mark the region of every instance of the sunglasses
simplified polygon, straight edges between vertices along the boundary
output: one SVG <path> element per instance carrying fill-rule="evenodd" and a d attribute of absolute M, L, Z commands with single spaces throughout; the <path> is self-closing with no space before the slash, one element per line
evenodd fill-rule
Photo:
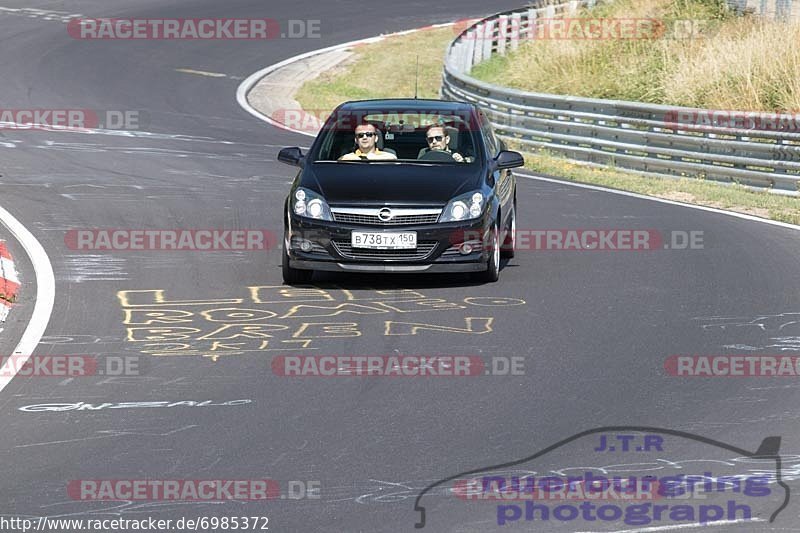
<path fill-rule="evenodd" d="M 439 142 L 443 140 L 444 136 L 440 135 L 436 135 L 438 136 L 431 136 L 427 137 L 427 141 L 430 143 L 435 141 Z"/>
<path fill-rule="evenodd" d="M 361 132 L 355 134 L 357 138 L 371 138 L 377 134 L 374 132 Z"/>

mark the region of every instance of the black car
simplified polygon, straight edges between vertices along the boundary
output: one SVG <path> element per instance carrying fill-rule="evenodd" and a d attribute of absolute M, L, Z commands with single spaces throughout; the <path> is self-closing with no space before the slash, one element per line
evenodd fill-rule
<path fill-rule="evenodd" d="M 499 278 L 500 256 L 513 257 L 516 222 L 516 181 L 510 169 L 524 165 L 521 154 L 509 150 L 495 137 L 490 123 L 479 107 L 471 103 L 413 99 L 388 99 L 343 103 L 329 116 L 306 156 L 296 147 L 281 149 L 277 160 L 300 168 L 285 203 L 284 224 L 283 277 L 286 284 L 309 282 L 314 270 L 372 273 L 408 273 L 469 272 L 482 281 L 493 282 Z M 361 135 L 361 139 L 375 137 L 381 159 L 366 159 L 353 134 L 358 126 L 374 135 Z M 427 133 L 432 126 L 430 142 L 440 141 L 437 149 L 429 149 Z M 445 132 L 444 138 L 432 134 Z"/>

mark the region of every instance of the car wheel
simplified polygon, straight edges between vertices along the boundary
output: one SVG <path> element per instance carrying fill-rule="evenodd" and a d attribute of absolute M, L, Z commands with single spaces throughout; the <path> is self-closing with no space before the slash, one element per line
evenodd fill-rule
<path fill-rule="evenodd" d="M 491 231 L 491 252 L 487 262 L 487 269 L 484 271 L 476 273 L 476 279 L 482 282 L 489 283 L 495 282 L 499 279 L 500 265 L 500 241 L 499 226 L 496 220 Z"/>
<path fill-rule="evenodd" d="M 512 212 L 501 252 L 501 256 L 504 258 L 510 259 L 515 256 L 516 236 L 516 201 L 515 203 Z"/>
<path fill-rule="evenodd" d="M 284 283 L 289 285 L 305 283 L 309 283 L 313 275 L 313 270 L 294 269 L 290 265 L 288 252 L 284 239 L 284 243 L 282 257 L 282 274 Z"/>

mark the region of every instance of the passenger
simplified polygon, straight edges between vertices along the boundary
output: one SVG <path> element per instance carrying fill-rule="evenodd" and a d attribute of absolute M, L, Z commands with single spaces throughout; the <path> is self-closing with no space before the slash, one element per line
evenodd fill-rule
<path fill-rule="evenodd" d="M 431 151 L 441 151 L 449 153 L 456 162 L 464 162 L 465 158 L 460 154 L 456 152 L 452 152 L 449 147 L 450 137 L 442 126 L 431 126 L 426 132 L 426 139 L 428 143 L 428 148 L 423 148 L 418 155 L 418 158 Z"/>
<path fill-rule="evenodd" d="M 341 156 L 338 160 L 384 160 L 397 159 L 397 156 L 387 151 L 382 151 L 377 147 L 378 137 L 379 133 L 373 124 L 361 124 L 355 128 L 355 140 L 357 147 L 354 151 Z"/>

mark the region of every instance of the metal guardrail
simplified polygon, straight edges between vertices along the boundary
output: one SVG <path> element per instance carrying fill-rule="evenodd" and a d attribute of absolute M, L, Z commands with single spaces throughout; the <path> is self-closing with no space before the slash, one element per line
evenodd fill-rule
<path fill-rule="evenodd" d="M 499 135 L 532 149 L 544 148 L 572 159 L 593 163 L 608 164 L 644 172 L 718 180 L 797 193 L 800 189 L 800 115 L 783 115 L 737 112 L 713 115 L 710 110 L 526 92 L 482 82 L 469 75 L 473 66 L 491 57 L 517 48 L 521 40 L 533 37 L 537 19 L 567 16 L 595 4 L 595 0 L 572 0 L 558 5 L 546 0 L 535 0 L 531 6 L 522 9 L 495 14 L 467 27 L 449 46 L 446 54 L 441 93 L 442 98 L 477 103 L 485 110 Z M 756 121 L 760 127 L 745 127 L 735 119 Z M 792 121 L 770 127 L 770 120 Z M 719 125 L 703 124 L 703 116 Z"/>
<path fill-rule="evenodd" d="M 800 1 L 796 0 L 726 0 L 727 5 L 739 13 L 750 13 L 767 18 L 781 21 L 796 20 L 800 19 Z"/>

